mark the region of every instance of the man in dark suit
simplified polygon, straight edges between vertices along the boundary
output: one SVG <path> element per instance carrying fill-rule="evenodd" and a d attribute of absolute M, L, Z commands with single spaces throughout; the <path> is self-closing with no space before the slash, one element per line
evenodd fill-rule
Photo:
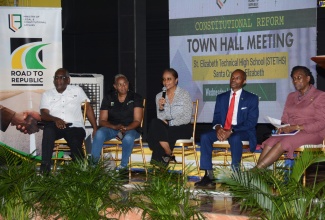
<path fill-rule="evenodd" d="M 230 83 L 231 90 L 217 96 L 216 101 L 213 122 L 212 121 L 213 129 L 215 129 L 201 135 L 201 145 L 200 150 L 201 154 L 200 161 L 200 169 L 205 171 L 205 175 L 201 181 L 195 183 L 195 186 L 209 186 L 214 187 L 215 185 L 212 164 L 212 143 L 218 140 L 223 141 L 228 140 L 230 145 L 232 161 L 231 165 L 234 170 L 239 169 L 242 155 L 242 141 L 249 141 L 250 145 L 250 151 L 254 153 L 257 143 L 255 127 L 257 123 L 259 113 L 258 106 L 258 97 L 255 95 L 242 89 L 242 88 L 246 82 L 246 74 L 243 70 L 237 69 L 231 74 Z"/>

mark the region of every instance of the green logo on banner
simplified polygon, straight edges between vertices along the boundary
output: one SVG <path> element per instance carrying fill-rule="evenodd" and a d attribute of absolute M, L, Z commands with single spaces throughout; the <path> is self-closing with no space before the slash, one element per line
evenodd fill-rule
<path fill-rule="evenodd" d="M 23 68 L 32 69 L 47 69 L 43 66 L 42 61 L 42 48 L 47 45 L 50 45 L 47 43 L 42 43 L 42 39 L 40 38 L 11 38 L 10 40 L 11 46 L 11 50 L 12 54 L 11 63 L 12 69 L 25 69 Z"/>
<path fill-rule="evenodd" d="M 245 85 L 244 89 L 252 93 L 257 95 L 259 97 L 259 101 L 276 101 L 276 83 L 251 83 L 246 85 Z M 229 84 L 204 84 L 203 87 L 203 101 L 206 102 L 215 102 L 216 100 L 216 96 L 222 93 L 226 92 L 231 89 L 230 88 Z"/>

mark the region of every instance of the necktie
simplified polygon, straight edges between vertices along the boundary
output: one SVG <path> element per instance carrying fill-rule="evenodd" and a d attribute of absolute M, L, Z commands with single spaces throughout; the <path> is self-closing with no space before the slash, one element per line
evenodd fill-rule
<path fill-rule="evenodd" d="M 236 93 L 234 92 L 232 97 L 231 100 L 230 104 L 228 109 L 227 116 L 224 128 L 225 130 L 229 130 L 231 127 L 233 114 L 234 110 L 235 98 Z"/>

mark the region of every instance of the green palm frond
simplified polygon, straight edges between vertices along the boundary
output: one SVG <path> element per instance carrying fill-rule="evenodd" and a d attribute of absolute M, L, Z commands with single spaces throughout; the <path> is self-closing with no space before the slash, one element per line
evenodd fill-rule
<path fill-rule="evenodd" d="M 307 149 L 309 148 L 305 148 L 305 149 L 301 154 L 301 156 L 297 159 L 295 161 L 291 176 L 294 180 L 299 181 L 307 168 L 312 164 L 319 162 L 325 162 L 325 156 L 324 152 L 320 151 L 312 151 Z"/>
<path fill-rule="evenodd" d="M 105 219 L 105 215 L 107 208 L 111 208 L 114 212 L 126 212 L 131 208 L 125 204 L 124 190 L 122 179 L 119 173 L 114 171 L 108 171 L 101 165 L 94 167 L 87 166 L 84 161 L 78 161 L 62 166 L 62 170 L 57 173 L 44 176 L 40 179 L 39 183 L 29 188 L 29 191 L 35 195 L 34 198 L 39 205 L 37 211 L 44 216 L 54 215 L 70 219 Z"/>
<path fill-rule="evenodd" d="M 254 212 L 258 213 L 263 217 L 262 213 L 273 213 L 277 211 L 277 209 L 282 209 L 287 207 L 278 204 L 278 201 L 274 199 L 275 195 L 273 193 L 272 185 L 280 185 L 278 180 L 272 176 L 272 172 L 268 170 L 253 170 L 255 171 L 234 172 L 226 178 L 223 177 L 221 181 L 230 187 L 230 191 L 234 194 L 235 197 L 242 199 L 242 210 L 248 210 L 254 209 Z"/>
<path fill-rule="evenodd" d="M 5 219 L 30 219 L 32 214 L 32 210 L 33 204 L 30 203 L 31 194 L 27 193 L 27 189 L 33 184 L 36 177 L 36 164 L 28 160 L 23 159 L 14 154 L 6 148 L 0 147 L 0 199 L 1 203 L 0 208 L 0 215 Z"/>
<path fill-rule="evenodd" d="M 163 167 L 155 167 L 149 175 L 148 180 L 144 185 L 136 184 L 136 190 L 132 192 L 132 201 L 134 201 L 134 206 L 143 210 L 142 217 L 144 219 L 159 219 L 163 220 L 178 219 L 204 219 L 203 215 L 201 214 L 196 205 L 195 197 L 188 186 L 186 184 L 186 178 L 169 168 L 169 170 Z M 187 167 L 185 172 L 189 173 L 189 168 Z"/>
<path fill-rule="evenodd" d="M 296 159 L 291 173 L 284 169 L 277 169 L 276 172 L 266 169 L 258 169 L 246 170 L 242 172 L 231 172 L 229 175 L 229 170 L 220 170 L 227 175 L 221 175 L 222 179 L 221 182 L 227 185 L 233 196 L 241 200 L 241 209 L 249 211 L 252 217 L 257 216 L 261 219 L 270 219 L 274 220 L 291 219 L 322 219 L 321 216 L 325 217 L 324 211 L 321 207 L 325 207 L 325 182 L 316 183 L 317 172 L 314 185 L 303 186 L 300 180 L 306 169 L 312 164 L 325 161 L 325 157 L 323 153 L 319 153 L 310 151 L 305 151 Z"/>

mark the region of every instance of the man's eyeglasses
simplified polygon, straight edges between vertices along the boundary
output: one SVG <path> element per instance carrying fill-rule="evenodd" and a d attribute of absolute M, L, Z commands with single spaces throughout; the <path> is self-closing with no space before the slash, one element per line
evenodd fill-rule
<path fill-rule="evenodd" d="M 70 77 L 66 76 L 54 76 L 55 81 L 56 80 L 61 79 L 59 80 L 64 80 Z"/>

